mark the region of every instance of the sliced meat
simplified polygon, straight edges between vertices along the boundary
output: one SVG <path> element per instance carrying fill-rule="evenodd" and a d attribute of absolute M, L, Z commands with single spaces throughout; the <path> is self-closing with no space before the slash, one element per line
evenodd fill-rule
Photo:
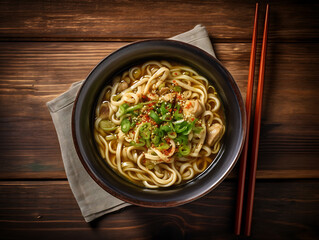
<path fill-rule="evenodd" d="M 159 89 L 159 93 L 162 95 L 168 93 L 170 90 L 171 89 L 167 87 L 163 87 L 163 89 L 162 87 L 160 91 Z"/>
<path fill-rule="evenodd" d="M 124 81 L 122 82 L 120 82 L 118 87 L 117 92 L 121 92 L 128 88 L 128 83 Z"/>
<path fill-rule="evenodd" d="M 165 101 L 167 101 L 171 102 L 175 100 L 176 94 L 177 93 L 169 93 L 165 95 L 161 98 Z"/>
<path fill-rule="evenodd" d="M 217 123 L 216 123 L 207 129 L 206 142 L 209 146 L 213 146 L 217 141 L 218 140 L 222 137 L 223 131 L 223 126 L 221 124 Z"/>
<path fill-rule="evenodd" d="M 185 116 L 189 116 L 193 115 L 193 116 L 197 117 L 202 114 L 204 110 L 202 106 L 199 101 L 200 100 L 187 100 L 185 103 L 183 110 L 184 117 Z"/>

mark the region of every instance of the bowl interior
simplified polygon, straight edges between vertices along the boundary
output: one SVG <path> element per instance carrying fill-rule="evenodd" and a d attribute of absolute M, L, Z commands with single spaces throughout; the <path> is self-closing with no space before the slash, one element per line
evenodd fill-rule
<path fill-rule="evenodd" d="M 215 58 L 203 51 L 190 45 L 176 41 L 166 40 L 150 40 L 135 43 L 124 47 L 113 53 L 100 62 L 89 75 L 79 91 L 73 110 L 72 125 L 73 136 L 76 149 L 83 165 L 94 180 L 104 189 L 118 198 L 137 205 L 152 207 L 168 207 L 175 206 L 189 202 L 198 198 L 209 192 L 223 180 L 234 166 L 242 148 L 245 132 L 245 113 L 244 106 L 240 92 L 235 82 L 229 72 Z M 133 65 L 156 59 L 172 60 L 190 66 L 208 79 L 218 92 L 224 107 L 226 122 L 226 129 L 221 149 L 213 164 L 204 172 L 191 181 L 183 184 L 163 189 L 147 189 L 136 185 L 121 177 L 111 169 L 99 155 L 93 136 L 94 111 L 98 97 L 105 86 L 111 84 L 113 77 Z"/>

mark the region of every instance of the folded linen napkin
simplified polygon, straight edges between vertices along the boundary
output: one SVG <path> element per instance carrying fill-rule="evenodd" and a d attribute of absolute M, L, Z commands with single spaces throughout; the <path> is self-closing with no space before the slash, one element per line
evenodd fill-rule
<path fill-rule="evenodd" d="M 79 81 L 71 85 L 70 89 L 65 92 L 61 95 L 47 103 L 57 134 L 60 146 L 64 166 L 69 183 L 71 189 L 79 206 L 83 216 L 86 222 L 89 222 L 103 215 L 131 205 L 114 197 L 101 188 L 88 174 L 82 165 L 77 155 L 73 142 L 71 128 L 71 120 L 74 101 L 83 81 Z M 188 43 L 196 46 L 215 56 L 208 34 L 204 26 L 198 25 L 191 30 L 170 38 L 171 39 Z"/>

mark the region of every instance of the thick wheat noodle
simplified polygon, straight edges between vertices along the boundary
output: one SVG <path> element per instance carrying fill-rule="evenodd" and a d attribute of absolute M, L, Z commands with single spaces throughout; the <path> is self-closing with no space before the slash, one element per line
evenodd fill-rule
<path fill-rule="evenodd" d="M 177 83 L 180 86 L 191 91 L 199 93 L 199 95 L 201 99 L 202 102 L 201 102 L 204 106 L 205 100 L 205 96 L 203 92 L 204 91 L 202 91 L 199 89 L 197 89 L 181 82 L 182 81 L 174 80 L 176 84 Z M 173 80 L 170 81 L 173 82 Z M 170 82 L 169 80 L 168 82 Z"/>

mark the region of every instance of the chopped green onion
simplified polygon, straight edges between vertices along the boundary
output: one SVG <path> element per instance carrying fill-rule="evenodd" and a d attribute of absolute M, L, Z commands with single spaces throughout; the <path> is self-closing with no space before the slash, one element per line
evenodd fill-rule
<path fill-rule="evenodd" d="M 114 135 L 109 135 L 104 138 L 108 141 L 113 140 L 118 138 Z"/>
<path fill-rule="evenodd" d="M 174 89 L 174 91 L 179 92 L 183 91 L 181 90 L 183 89 L 179 86 L 175 86 Z"/>
<path fill-rule="evenodd" d="M 147 131 L 140 132 L 140 135 L 143 139 L 148 140 L 150 137 L 150 131 L 149 130 Z"/>
<path fill-rule="evenodd" d="M 162 144 L 161 142 L 157 148 L 160 150 L 166 150 L 170 148 L 170 145 L 164 142 L 162 142 Z"/>
<path fill-rule="evenodd" d="M 133 106 L 128 107 L 126 110 L 126 112 L 132 112 L 136 110 L 141 109 L 143 106 L 143 104 L 141 103 L 138 104 Z"/>
<path fill-rule="evenodd" d="M 188 137 L 184 135 L 179 135 L 176 139 L 177 142 L 181 145 L 187 145 L 188 143 Z"/>
<path fill-rule="evenodd" d="M 108 120 L 101 120 L 99 124 L 100 128 L 102 128 L 102 130 L 107 131 L 113 131 L 117 129 L 117 126 L 112 122 Z"/>
<path fill-rule="evenodd" d="M 198 134 L 204 129 L 201 127 L 193 127 L 193 129 L 194 133 Z"/>
<path fill-rule="evenodd" d="M 177 104 L 176 110 L 177 111 L 175 111 L 173 116 L 175 120 L 178 120 L 183 119 L 183 114 L 179 113 L 180 107 L 182 106 L 178 105 Z"/>
<path fill-rule="evenodd" d="M 140 115 L 139 114 L 138 112 L 132 112 L 131 114 L 136 117 Z"/>
<path fill-rule="evenodd" d="M 181 145 L 183 146 L 179 147 L 179 149 L 178 149 L 180 154 L 183 156 L 185 156 L 189 155 L 190 151 L 190 148 L 186 145 Z"/>
<path fill-rule="evenodd" d="M 154 102 L 157 102 L 153 100 L 154 101 L 143 102 L 138 104 L 146 105 Z"/>
<path fill-rule="evenodd" d="M 161 120 L 157 114 L 152 110 L 152 112 L 151 110 L 149 116 L 158 124 L 160 124 L 162 120 Z"/>
<path fill-rule="evenodd" d="M 161 115 L 166 115 L 164 114 L 168 113 L 168 111 L 165 107 L 165 102 L 162 102 L 160 109 Z"/>
<path fill-rule="evenodd" d="M 175 129 L 172 123 L 173 122 L 169 122 L 169 126 L 171 127 L 172 131 L 175 131 Z"/>
<path fill-rule="evenodd" d="M 176 124 L 175 126 L 175 130 L 177 133 L 181 133 L 187 130 L 188 130 L 188 126 L 189 124 L 185 121 L 180 124 Z"/>
<path fill-rule="evenodd" d="M 127 111 L 127 110 L 129 107 L 130 106 L 126 103 L 125 103 L 121 105 L 118 110 L 116 114 L 116 117 L 119 118 L 124 115 Z"/>
<path fill-rule="evenodd" d="M 164 130 L 163 132 L 160 128 L 156 128 L 154 131 L 154 133 L 155 135 L 160 137 L 160 138 L 164 137 Z"/>
<path fill-rule="evenodd" d="M 151 146 L 151 144 L 150 139 L 146 139 L 146 145 L 149 149 Z"/>
<path fill-rule="evenodd" d="M 141 140 L 140 138 L 139 143 L 134 142 L 136 141 L 132 141 L 129 143 L 133 146 L 141 147 L 145 145 L 145 142 L 142 138 Z"/>
<path fill-rule="evenodd" d="M 136 122 L 134 121 L 132 121 L 130 128 L 132 129 L 136 126 Z"/>
<path fill-rule="evenodd" d="M 161 139 L 161 137 L 157 135 L 152 135 L 151 140 L 154 145 L 158 145 L 160 143 Z"/>
<path fill-rule="evenodd" d="M 177 137 L 177 133 L 175 132 L 170 132 L 167 134 L 169 138 L 174 139 Z"/>
<path fill-rule="evenodd" d="M 129 120 L 126 118 L 124 118 L 121 122 L 121 128 L 122 132 L 127 133 L 130 129 L 131 124 Z"/>
<path fill-rule="evenodd" d="M 140 127 L 139 132 L 141 137 L 146 140 L 150 138 L 150 133 L 151 135 L 150 128 L 151 124 L 149 123 L 145 123 Z"/>
<path fill-rule="evenodd" d="M 189 124 L 188 122 L 186 130 L 185 129 L 182 133 L 183 135 L 187 135 L 191 133 L 189 132 L 191 132 L 193 128 L 192 124 Z"/>
<path fill-rule="evenodd" d="M 175 112 L 174 115 L 174 119 L 177 120 L 183 119 L 183 115 L 179 113 Z"/>
<path fill-rule="evenodd" d="M 140 132 L 150 128 L 151 127 L 151 123 L 147 122 L 145 123 L 143 123 L 140 129 Z"/>
<path fill-rule="evenodd" d="M 114 96 L 114 95 L 110 98 L 113 98 L 114 101 L 118 101 L 121 97 L 123 95 L 119 94 L 117 95 Z"/>
<path fill-rule="evenodd" d="M 173 124 L 164 124 L 166 125 L 162 125 L 160 126 L 160 130 L 161 130 L 165 132 L 169 132 L 174 131 L 174 129 L 172 125 Z"/>
<path fill-rule="evenodd" d="M 172 120 L 172 117 L 170 113 L 168 113 L 164 115 L 160 118 L 164 121 L 168 121 L 167 122 Z"/>
<path fill-rule="evenodd" d="M 145 105 L 153 102 L 151 100 L 150 102 L 140 103 L 136 105 L 132 106 L 130 106 L 126 103 L 122 104 L 119 108 L 119 109 L 116 114 L 116 117 L 120 118 L 122 116 L 127 113 L 128 113 L 133 113 L 135 115 L 137 115 L 132 112 L 134 112 L 136 110 L 140 109 Z"/>

